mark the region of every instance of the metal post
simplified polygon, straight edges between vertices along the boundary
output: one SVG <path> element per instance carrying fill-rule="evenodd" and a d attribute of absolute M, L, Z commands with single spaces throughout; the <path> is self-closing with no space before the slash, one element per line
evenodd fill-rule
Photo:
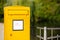
<path fill-rule="evenodd" d="M 53 37 L 53 29 L 51 29 L 51 37 Z M 50 39 L 53 40 L 53 38 Z"/>
<path fill-rule="evenodd" d="M 41 36 L 41 28 L 40 30 L 40 38 Z M 41 40 L 41 38 L 39 39 Z"/>
<path fill-rule="evenodd" d="M 45 26 L 44 29 L 44 40 L 47 40 L 47 31 Z"/>
<path fill-rule="evenodd" d="M 58 40 L 58 33 L 57 35 L 57 40 Z"/>

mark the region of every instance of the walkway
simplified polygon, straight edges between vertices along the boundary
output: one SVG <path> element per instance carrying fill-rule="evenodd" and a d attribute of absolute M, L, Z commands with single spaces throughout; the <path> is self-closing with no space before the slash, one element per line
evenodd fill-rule
<path fill-rule="evenodd" d="M 0 23 L 0 40 L 4 40 L 4 27 L 3 23 Z"/>

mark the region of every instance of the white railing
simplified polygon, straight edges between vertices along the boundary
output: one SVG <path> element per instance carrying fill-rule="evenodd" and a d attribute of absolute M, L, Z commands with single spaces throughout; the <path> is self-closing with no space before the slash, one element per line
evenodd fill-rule
<path fill-rule="evenodd" d="M 42 39 L 45 40 L 51 39 L 52 40 L 55 38 L 57 38 L 57 40 L 59 40 L 60 36 L 60 35 L 57 34 L 56 36 L 53 36 L 53 31 L 56 30 L 60 30 L 60 28 L 51 28 L 43 27 L 45 28 L 38 27 L 36 28 L 40 30 L 40 35 L 36 35 L 39 39 L 40 37 L 40 40 Z M 51 36 L 49 37 L 47 37 L 47 30 L 51 30 Z M 41 36 L 41 30 L 44 30 L 44 37 Z"/>

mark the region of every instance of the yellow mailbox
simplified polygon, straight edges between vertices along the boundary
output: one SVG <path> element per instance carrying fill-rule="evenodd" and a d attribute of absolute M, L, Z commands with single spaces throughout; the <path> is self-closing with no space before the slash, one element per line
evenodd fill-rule
<path fill-rule="evenodd" d="M 30 40 L 30 8 L 29 7 L 19 6 L 7 6 L 9 7 L 4 7 L 4 40 Z"/>

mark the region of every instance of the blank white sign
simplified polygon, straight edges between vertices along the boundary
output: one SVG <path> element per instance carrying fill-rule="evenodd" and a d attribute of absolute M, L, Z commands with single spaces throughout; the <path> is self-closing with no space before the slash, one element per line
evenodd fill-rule
<path fill-rule="evenodd" d="M 13 21 L 13 30 L 23 30 L 23 21 Z"/>

